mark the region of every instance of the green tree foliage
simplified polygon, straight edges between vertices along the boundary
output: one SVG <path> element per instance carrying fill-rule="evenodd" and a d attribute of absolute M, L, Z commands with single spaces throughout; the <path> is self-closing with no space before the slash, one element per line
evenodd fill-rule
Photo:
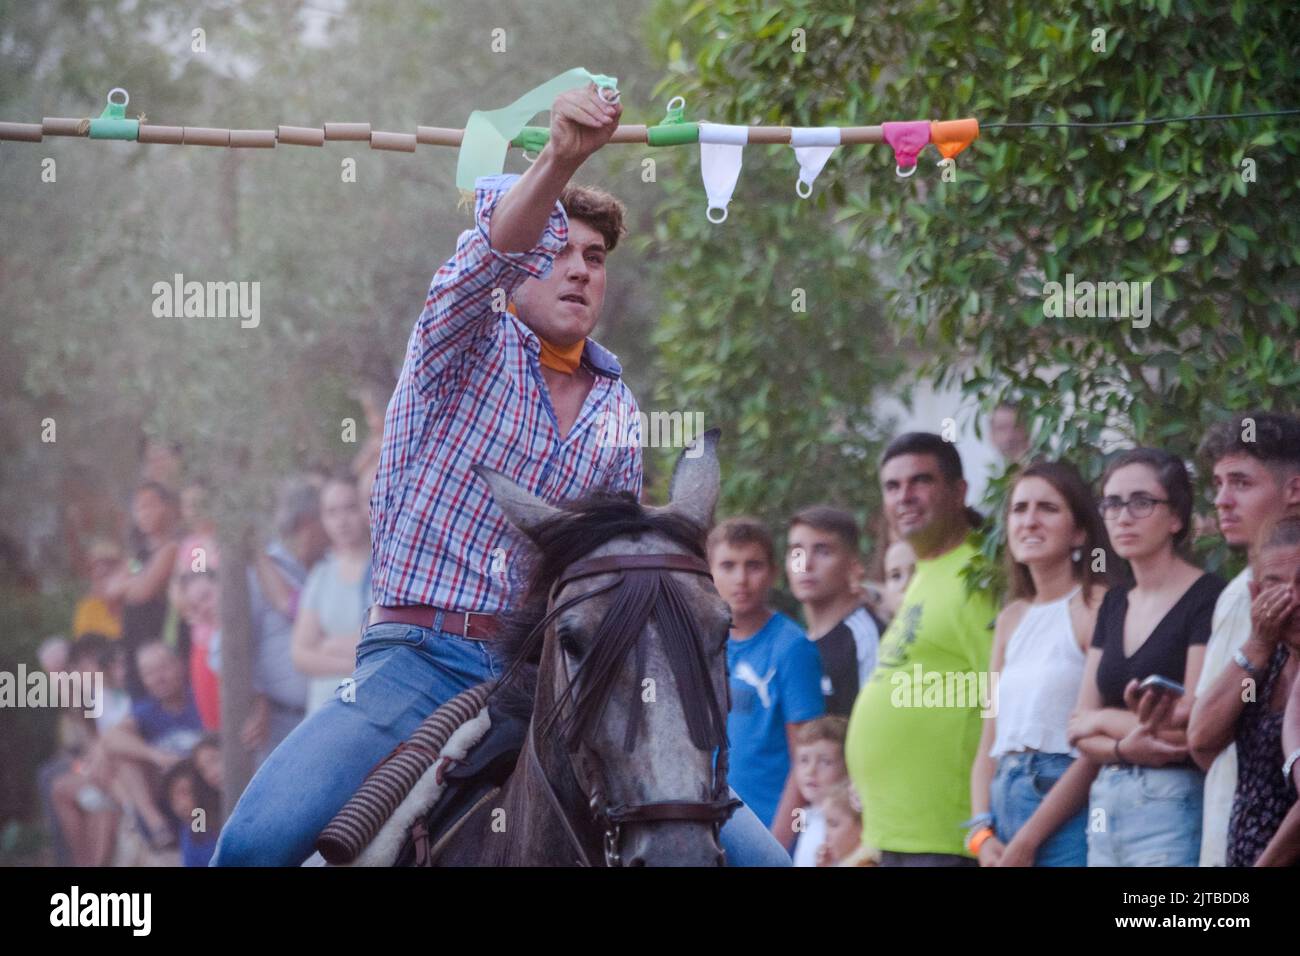
<path fill-rule="evenodd" d="M 974 146 L 957 158 L 955 182 L 945 182 L 928 147 L 914 179 L 899 181 L 888 146 L 842 148 L 827 173 L 829 201 L 847 230 L 845 246 L 882 278 L 885 319 L 899 341 L 915 341 L 931 358 L 916 373 L 954 384 L 990 405 L 1002 396 L 1019 402 L 1033 424 L 1036 449 L 1073 458 L 1091 478 L 1101 473 L 1104 452 L 1118 444 L 1154 443 L 1190 458 L 1207 424 L 1236 409 L 1295 407 L 1300 375 L 1296 337 L 1300 222 L 1296 216 L 1300 122 L 1292 117 L 1095 129 L 986 128 Z M 1199 0 L 977 2 L 661 2 L 656 9 L 672 92 L 701 96 L 717 121 L 853 125 L 895 120 L 977 117 L 983 122 L 1103 122 L 1295 107 L 1300 25 L 1288 4 L 1222 4 Z M 1124 318 L 1048 316 L 1044 290 L 1072 274 L 1077 282 L 1151 282 L 1150 323 Z"/>

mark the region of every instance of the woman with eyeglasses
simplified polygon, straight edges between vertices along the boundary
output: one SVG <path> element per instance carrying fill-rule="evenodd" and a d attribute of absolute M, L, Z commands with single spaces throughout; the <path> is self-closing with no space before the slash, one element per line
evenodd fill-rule
<path fill-rule="evenodd" d="M 1104 472 L 1099 508 L 1115 553 L 1129 563 L 1134 583 L 1110 589 L 1102 601 L 1075 712 L 1067 732 L 1072 745 L 1102 767 L 1089 792 L 1088 866 L 1195 866 L 1199 861 L 1203 774 L 1190 758 L 1186 734 L 1192 699 L 1183 689 L 1197 686 L 1215 602 L 1226 581 L 1191 564 L 1182 551 L 1192 528 L 1192 487 L 1182 460 L 1159 449 L 1140 448 L 1120 453 Z"/>

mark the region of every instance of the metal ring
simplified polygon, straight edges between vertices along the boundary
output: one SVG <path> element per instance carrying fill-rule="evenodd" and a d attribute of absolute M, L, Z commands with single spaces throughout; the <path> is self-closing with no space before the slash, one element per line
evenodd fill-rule
<path fill-rule="evenodd" d="M 107 102 L 111 105 L 125 107 L 129 102 L 129 93 L 123 88 L 112 88 L 107 95 Z M 113 101 L 113 94 L 121 92 L 124 98 L 122 103 L 118 104 Z"/>
<path fill-rule="evenodd" d="M 598 96 L 607 103 L 612 103 L 617 102 L 620 97 L 620 91 L 612 87 L 602 86 L 598 88 Z M 607 97 L 605 92 L 613 92 L 613 97 Z"/>
<path fill-rule="evenodd" d="M 901 167 L 896 165 L 896 175 L 900 178 L 909 178 L 915 174 L 917 170 L 917 164 L 913 164 L 910 168 L 909 172 L 904 173 Z"/>
<path fill-rule="evenodd" d="M 677 95 L 670 100 L 667 106 L 667 110 L 671 111 L 677 108 L 684 108 L 686 102 L 683 96 Z M 674 103 L 676 103 L 680 100 L 680 104 L 678 107 L 674 107 Z"/>
<path fill-rule="evenodd" d="M 720 207 L 710 206 L 706 211 L 706 217 L 712 224 L 721 224 L 727 217 L 728 211 L 726 207 Z M 714 219 L 711 214 L 714 209 L 721 209 L 722 213 L 722 217 L 719 219 Z"/>
<path fill-rule="evenodd" d="M 811 185 L 801 178 L 796 180 L 796 192 L 800 197 L 805 199 L 810 197 L 813 190 Z M 801 187 L 806 187 L 807 191 L 805 193 Z"/>
<path fill-rule="evenodd" d="M 529 150 L 524 149 L 522 153 L 523 157 L 530 165 L 536 162 L 539 157 L 537 155 L 531 156 L 529 154 Z"/>

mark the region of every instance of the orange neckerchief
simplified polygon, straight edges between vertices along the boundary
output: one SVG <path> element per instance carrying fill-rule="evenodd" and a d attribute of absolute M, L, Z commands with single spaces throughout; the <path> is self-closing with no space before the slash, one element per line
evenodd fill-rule
<path fill-rule="evenodd" d="M 554 345 L 538 335 L 541 348 L 539 360 L 542 365 L 556 371 L 568 374 L 573 374 L 579 366 L 585 345 L 585 339 L 579 341 L 568 347 L 562 347 Z M 514 315 L 518 315 L 513 302 L 509 302 L 506 310 Z"/>

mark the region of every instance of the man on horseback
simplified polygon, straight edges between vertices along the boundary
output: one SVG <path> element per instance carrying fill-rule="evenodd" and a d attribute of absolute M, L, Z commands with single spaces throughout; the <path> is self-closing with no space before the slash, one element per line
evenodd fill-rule
<path fill-rule="evenodd" d="M 258 770 L 221 833 L 213 865 L 297 865 L 310 855 L 316 837 L 374 766 L 440 705 L 464 689 L 501 675 L 492 645 L 498 614 L 507 610 L 522 545 L 472 466 L 495 468 L 546 502 L 563 502 L 598 487 L 641 495 L 642 461 L 639 442 L 610 441 L 601 426 L 605 420 L 636 421 L 638 409 L 615 356 L 587 337 L 599 319 L 605 291 L 605 260 L 623 232 L 621 203 L 601 191 L 567 185 L 574 172 L 614 134 L 622 105 L 601 99 L 594 85 L 560 94 L 552 107 L 549 142 L 524 176 L 482 177 L 476 184 L 475 227 L 460 234 L 455 255 L 437 272 L 408 344 L 404 367 L 386 414 L 380 466 L 371 497 L 374 605 L 369 612 L 351 685 L 295 729 Z M 731 864 L 789 865 L 789 857 L 753 814 L 742 806 L 723 827 L 721 838 Z"/>

